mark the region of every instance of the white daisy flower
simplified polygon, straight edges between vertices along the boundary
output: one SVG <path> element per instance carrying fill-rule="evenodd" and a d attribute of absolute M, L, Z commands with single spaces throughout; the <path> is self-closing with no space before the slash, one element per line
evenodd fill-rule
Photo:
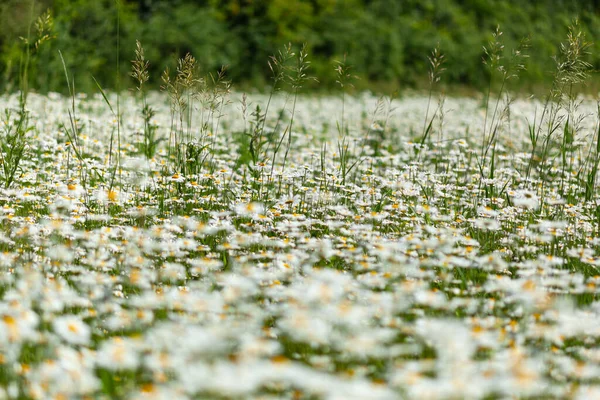
<path fill-rule="evenodd" d="M 53 320 L 52 325 L 55 333 L 56 333 L 64 340 L 69 343 L 77 345 L 89 345 L 91 336 L 91 331 L 89 326 L 76 316 L 72 315 L 67 315 L 65 316 L 59 316 Z"/>

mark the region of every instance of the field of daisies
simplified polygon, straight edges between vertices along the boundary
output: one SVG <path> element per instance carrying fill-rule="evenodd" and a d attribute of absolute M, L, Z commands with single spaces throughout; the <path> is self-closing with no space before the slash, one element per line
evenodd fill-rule
<path fill-rule="evenodd" d="M 359 399 L 600 398 L 600 253 L 600 207 L 596 177 L 600 156 L 597 102 L 588 98 L 511 100 L 411 97 L 396 99 L 366 95 L 326 97 L 229 93 L 225 89 L 199 98 L 150 93 L 146 96 L 104 94 L 92 96 L 29 95 L 25 110 L 17 94 L 0 98 L 3 113 L 0 206 L 0 399 Z"/>

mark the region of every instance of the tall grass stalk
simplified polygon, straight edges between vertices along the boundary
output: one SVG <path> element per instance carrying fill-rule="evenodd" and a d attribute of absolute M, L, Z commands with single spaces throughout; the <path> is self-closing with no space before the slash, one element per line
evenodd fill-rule
<path fill-rule="evenodd" d="M 480 177 L 494 180 L 496 164 L 496 145 L 501 128 L 508 120 L 512 100 L 507 90 L 507 85 L 510 80 L 518 78 L 520 72 L 525 69 L 524 60 L 529 57 L 525 52 L 528 47 L 528 38 L 522 39 L 517 47 L 511 51 L 510 56 L 505 56 L 505 48 L 502 38 L 503 32 L 497 27 L 484 51 L 485 55 L 483 62 L 489 69 L 490 76 L 486 98 L 481 150 L 479 162 Z M 491 103 L 492 92 L 496 83 L 496 78 L 499 78 L 499 84 L 493 107 Z M 489 196 L 495 196 L 495 186 L 491 184 Z M 489 161 L 489 168 L 486 175 L 486 166 Z M 483 183 L 483 178 L 479 184 L 480 189 Z"/>
<path fill-rule="evenodd" d="M 207 92 L 207 96 L 208 118 L 202 124 L 203 126 L 210 127 L 210 141 L 208 149 L 203 157 L 198 163 L 202 165 L 210 153 L 211 157 L 209 162 L 212 173 L 215 167 L 213 162 L 217 137 L 219 133 L 220 123 L 223 116 L 223 110 L 226 105 L 230 103 L 229 96 L 231 92 L 231 81 L 226 78 L 227 67 L 223 66 L 216 74 L 210 73 L 211 87 Z M 201 148 L 206 147 L 204 143 L 205 134 L 200 144 Z"/>
<path fill-rule="evenodd" d="M 84 189 L 86 200 L 87 198 L 87 166 L 79 136 L 80 138 L 80 129 L 75 100 L 76 95 L 74 78 L 69 77 L 68 70 L 62 53 L 59 49 L 59 55 L 61 60 L 70 98 L 70 107 L 67 111 L 69 119 L 68 124 L 61 124 L 67 136 L 68 142 L 67 155 L 69 160 L 71 148 L 72 149 L 79 164 L 78 172 L 79 172 L 80 183 Z M 104 178 L 96 171 L 98 178 L 104 183 Z"/>
<path fill-rule="evenodd" d="M 117 96 L 116 109 L 117 139 L 117 149 L 116 164 L 112 173 L 109 186 L 109 197 L 115 193 L 113 190 L 116 174 L 118 173 L 120 186 L 122 184 L 121 167 L 121 120 L 120 95 L 121 89 L 120 60 L 120 50 L 121 6 L 121 0 L 115 0 L 117 17 L 116 22 L 117 33 L 116 34 L 116 79 L 116 92 Z"/>
<path fill-rule="evenodd" d="M 3 131 L 0 135 L 0 164 L 3 184 L 6 189 L 16 180 L 20 165 L 25 156 L 28 146 L 27 134 L 34 128 L 30 125 L 30 116 L 27 107 L 27 100 L 29 92 L 29 76 L 32 59 L 43 44 L 53 39 L 53 19 L 49 10 L 44 13 L 34 21 L 34 15 L 35 1 L 32 1 L 31 6 L 30 22 L 27 31 L 27 36 L 21 39 L 23 44 L 19 64 L 19 83 L 20 89 L 18 110 L 14 111 L 8 109 L 4 109 L 4 124 Z M 32 42 L 32 27 L 36 30 L 35 40 Z"/>
<path fill-rule="evenodd" d="M 572 128 L 580 123 L 575 116 L 575 112 L 578 107 L 575 96 L 574 87 L 584 82 L 588 78 L 591 65 L 584 59 L 591 44 L 587 41 L 576 20 L 569 28 L 566 42 L 560 44 L 560 53 L 555 58 L 556 68 L 551 91 L 547 95 L 541 115 L 538 121 L 530 125 L 530 139 L 532 143 L 532 149 L 526 175 L 529 178 L 536 155 L 537 144 L 542 140 L 539 159 L 540 173 L 547 178 L 547 173 L 544 169 L 545 163 L 550 154 L 555 134 L 560 131 L 562 126 L 563 135 L 559 148 L 559 154 L 563 161 L 561 175 L 567 174 L 567 156 L 573 151 L 572 146 L 576 132 Z M 546 179 L 542 179 L 541 192 L 543 200 Z M 545 132 L 542 138 L 542 127 L 545 127 Z M 560 114 L 561 110 L 566 111 L 566 115 Z M 563 181 L 560 188 L 564 188 Z"/>
<path fill-rule="evenodd" d="M 441 79 L 442 74 L 446 69 L 442 66 L 445 62 L 444 56 L 441 52 L 438 45 L 432 52 L 428 58 L 429 64 L 429 70 L 428 74 L 429 82 L 428 98 L 420 143 L 421 147 L 423 146 L 430 135 L 435 118 L 439 109 L 439 105 L 430 120 L 429 115 L 434 87 Z"/>
<path fill-rule="evenodd" d="M 249 149 L 252 159 L 254 165 L 260 162 L 264 162 L 262 149 L 264 144 L 265 129 L 272 100 L 274 94 L 281 90 L 281 86 L 287 78 L 288 65 L 295 55 L 292 49 L 291 42 L 283 47 L 276 55 L 270 56 L 268 63 L 269 68 L 272 74 L 271 79 L 273 81 L 264 111 L 263 113 L 258 105 L 254 113 L 256 122 L 250 135 L 250 140 Z M 278 119 L 276 126 L 278 125 L 280 120 Z"/>
<path fill-rule="evenodd" d="M 139 93 L 142 105 L 141 111 L 141 115 L 143 122 L 143 127 L 142 140 L 140 144 L 140 152 L 149 160 L 153 158 L 156 152 L 158 146 L 162 139 L 157 137 L 158 126 L 153 121 L 156 112 L 147 102 L 147 94 L 145 84 L 149 78 L 149 61 L 145 59 L 144 49 L 139 41 L 136 41 L 135 58 L 132 62 L 132 70 L 131 75 L 137 83 L 136 90 Z"/>
<path fill-rule="evenodd" d="M 163 82 L 162 88 L 168 95 L 171 105 L 171 127 L 169 137 L 169 159 L 174 161 L 173 169 L 177 172 L 186 173 L 186 138 L 188 143 L 191 141 L 191 122 L 192 114 L 189 108 L 193 106 L 193 99 L 197 97 L 198 92 L 194 92 L 194 88 L 205 83 L 198 77 L 197 64 L 196 59 L 188 52 L 184 57 L 178 60 L 175 78 L 171 77 L 168 67 L 163 73 L 161 78 Z M 187 124 L 187 132 L 184 127 L 184 120 Z"/>
<path fill-rule="evenodd" d="M 277 84 L 282 85 L 286 82 L 291 81 L 290 68 L 289 64 L 296 55 L 292 50 L 292 45 L 289 43 L 283 47 L 283 51 L 278 51 L 277 55 L 271 57 L 268 63 L 272 73 L 273 84 L 265 110 L 261 118 L 259 107 L 256 111 L 256 116 L 261 122 L 252 134 L 251 145 L 254 149 L 253 153 L 259 155 L 263 145 L 262 143 L 265 131 L 265 126 L 268 114 L 269 107 L 274 93 L 282 88 Z M 268 140 L 266 154 L 272 152 L 271 168 L 268 181 L 273 182 L 274 170 L 278 153 L 286 134 L 285 129 L 279 141 L 276 139 L 279 131 L 283 116 L 290 96 L 286 96 L 284 107 L 279 114 L 271 135 L 272 140 Z"/>
<path fill-rule="evenodd" d="M 307 60 L 308 55 L 306 43 L 304 44 L 298 54 L 296 61 L 296 65 L 291 69 L 289 77 L 293 95 L 293 100 L 290 119 L 289 123 L 285 129 L 283 134 L 274 152 L 273 163 L 276 161 L 276 154 L 287 136 L 287 141 L 284 155 L 282 163 L 282 175 L 284 173 L 292 141 L 293 133 L 293 126 L 298 96 L 300 90 L 308 80 L 316 80 L 316 79 L 307 75 L 307 71 L 310 65 L 310 61 Z M 282 176 L 280 176 L 278 191 L 278 195 L 281 192 Z"/>
<path fill-rule="evenodd" d="M 484 49 L 485 55 L 483 62 L 487 65 L 490 71 L 490 77 L 486 99 L 485 112 L 483 131 L 483 142 L 481 152 L 481 159 L 484 160 L 495 145 L 504 117 L 507 116 L 508 110 L 505 108 L 510 105 L 511 100 L 506 91 L 508 82 L 512 79 L 517 79 L 521 71 L 525 70 L 524 60 L 529 57 L 525 52 L 528 47 L 528 38 L 522 39 L 517 48 L 513 49 L 511 53 L 508 57 L 504 56 L 505 49 L 501 38 L 503 33 L 498 26 L 496 30 L 492 35 L 492 39 Z M 499 75 L 499 87 L 493 107 L 493 110 L 490 106 L 490 102 L 497 75 Z M 505 98 L 504 107 L 501 106 L 503 97 Z"/>
<path fill-rule="evenodd" d="M 571 74 L 563 74 L 562 83 L 566 89 L 563 95 L 565 104 L 566 120 L 563 129 L 563 133 L 561 149 L 562 170 L 560 188 L 561 195 L 565 195 L 565 175 L 567 178 L 568 185 L 573 171 L 572 164 L 576 147 L 575 141 L 577 133 L 581 130 L 581 126 L 587 115 L 582 115 L 578 112 L 582 101 L 577 99 L 577 94 L 574 89 L 574 86 L 585 82 L 589 77 L 589 72 L 593 66 L 584 59 L 589 52 L 588 50 L 591 46 L 591 43 L 587 41 L 582 31 L 579 29 L 576 21 L 568 33 L 566 44 L 561 44 L 561 53 L 563 56 L 561 70 L 571 70 Z"/>
<path fill-rule="evenodd" d="M 287 159 L 291 146 L 293 131 L 293 126 L 299 90 L 303 87 L 304 83 L 311 78 L 305 74 L 311 64 L 307 59 L 308 54 L 307 51 L 307 45 L 304 44 L 298 55 L 296 66 L 292 71 L 291 80 L 291 84 L 293 92 L 293 102 L 290 120 L 287 130 L 287 145 L 282 164 L 282 171 L 286 170 L 285 169 Z"/>
<path fill-rule="evenodd" d="M 350 154 L 349 153 L 349 147 L 348 128 L 345 124 L 345 112 L 346 88 L 353 88 L 352 80 L 357 78 L 350 73 L 351 66 L 346 63 L 346 54 L 344 57 L 341 61 L 336 61 L 335 71 L 337 76 L 336 81 L 342 90 L 341 117 L 336 123 L 338 134 L 338 140 L 337 147 L 340 163 L 339 168 L 339 172 L 342 178 L 342 184 L 345 184 Z"/>

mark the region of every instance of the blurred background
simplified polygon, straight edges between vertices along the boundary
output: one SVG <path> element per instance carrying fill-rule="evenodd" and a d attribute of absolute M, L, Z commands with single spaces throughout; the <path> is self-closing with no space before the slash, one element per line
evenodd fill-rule
<path fill-rule="evenodd" d="M 58 50 L 62 52 L 69 71 L 73 73 L 77 91 L 97 91 L 92 75 L 104 86 L 111 89 L 134 87 L 129 77 L 136 39 L 141 41 L 150 64 L 150 84 L 159 89 L 161 72 L 168 66 L 175 68 L 177 59 L 189 52 L 196 57 L 204 73 L 215 72 L 223 65 L 228 65 L 228 76 L 238 88 L 264 89 L 269 83 L 268 57 L 290 41 L 293 45 L 308 44 L 311 73 L 319 79 L 319 84 L 313 83 L 313 90 L 331 90 L 335 88 L 334 62 L 347 54 L 347 62 L 360 79 L 355 82 L 357 89 L 390 92 L 396 89 L 427 89 L 428 57 L 437 43 L 447 59 L 441 86 L 470 91 L 487 86 L 489 71 L 482 65 L 483 49 L 499 24 L 507 50 L 515 47 L 523 37 L 531 37 L 527 69 L 513 88 L 528 92 L 548 86 L 554 66 L 553 60 L 574 18 L 578 18 L 588 40 L 595 42 L 600 36 L 600 1 L 536 0 L 212 0 L 35 0 L 1 0 L 0 7 L 0 90 L 15 90 L 23 44 L 19 37 L 26 37 L 29 24 L 49 8 L 54 18 L 53 40 L 43 46 L 33 59 L 30 87 L 40 92 L 68 91 Z M 594 43 L 587 58 L 596 70 L 600 65 L 600 43 Z"/>

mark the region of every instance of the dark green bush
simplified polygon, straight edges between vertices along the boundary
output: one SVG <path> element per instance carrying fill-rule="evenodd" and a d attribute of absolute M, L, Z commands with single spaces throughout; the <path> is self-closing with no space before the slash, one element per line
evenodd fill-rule
<path fill-rule="evenodd" d="M 508 52 L 524 37 L 529 35 L 531 46 L 527 69 L 516 84 L 520 87 L 547 84 L 554 66 L 552 60 L 573 19 L 577 17 L 591 40 L 600 35 L 600 5 L 596 1 L 438 0 L 186 0 L 36 0 L 31 8 L 32 0 L 5 0 L 0 6 L 0 71 L 4 90 L 14 90 L 11 84 L 18 75 L 19 36 L 26 36 L 28 24 L 47 8 L 51 8 L 55 17 L 55 40 L 39 53 L 31 75 L 32 87 L 41 91 L 64 91 L 66 87 L 58 54 L 60 49 L 76 81 L 76 89 L 84 91 L 96 90 L 91 75 L 108 88 L 127 87 L 129 67 L 136 39 L 141 41 L 151 62 L 150 84 L 158 89 L 160 74 L 165 67 L 174 65 L 177 58 L 192 53 L 205 73 L 215 71 L 222 65 L 229 65 L 229 77 L 239 84 L 245 82 L 258 87 L 269 83 L 267 59 L 286 43 L 308 43 L 313 73 L 320 79 L 319 87 L 335 87 L 333 62 L 347 56 L 347 63 L 353 66 L 352 72 L 361 78 L 355 85 L 366 89 L 374 83 L 384 83 L 389 87 L 400 85 L 421 87 L 426 80 L 428 55 L 437 44 L 446 55 L 445 83 L 481 87 L 488 81 L 489 70 L 482 67 L 483 50 L 496 26 L 500 25 Z M 595 67 L 600 67 L 600 44 L 596 43 L 588 59 Z"/>

